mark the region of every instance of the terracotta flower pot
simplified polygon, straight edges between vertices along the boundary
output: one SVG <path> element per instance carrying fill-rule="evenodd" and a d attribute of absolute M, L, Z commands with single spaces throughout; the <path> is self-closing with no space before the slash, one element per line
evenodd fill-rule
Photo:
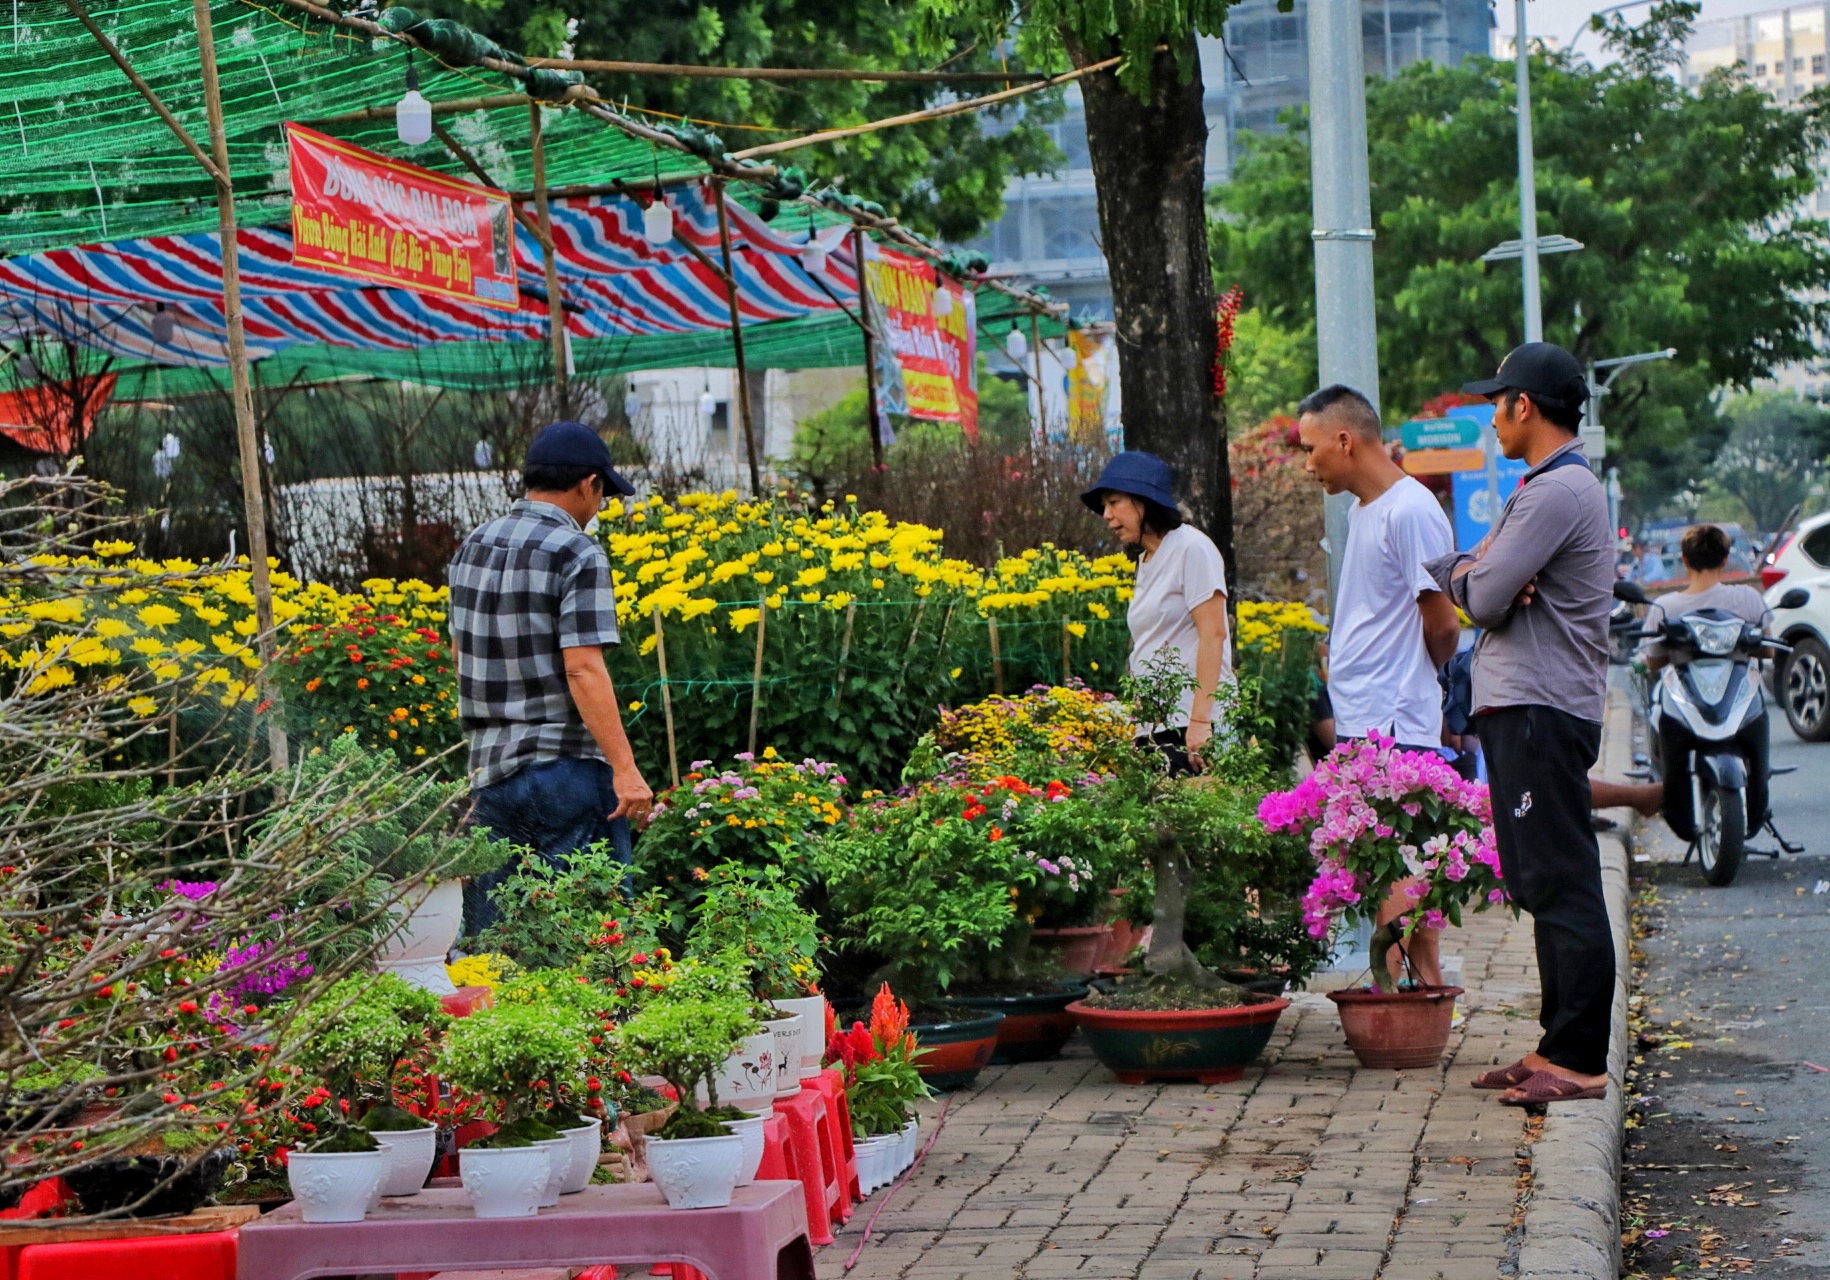
<path fill-rule="evenodd" d="M 1084 998 L 1088 989 L 1085 984 L 1066 984 L 1055 991 L 1028 995 L 992 996 L 954 996 L 953 1003 L 1005 1016 L 998 1029 L 995 1052 L 989 1061 L 998 1064 L 1036 1061 L 1057 1056 L 1076 1028 L 1075 1020 L 1067 1010 L 1069 1004 Z"/>
<path fill-rule="evenodd" d="M 1085 1033 L 1096 1057 L 1126 1085 L 1151 1080 L 1190 1080 L 1205 1084 L 1236 1080 L 1265 1047 L 1288 1000 L 1277 998 L 1235 1007 L 1181 1012 L 1137 1011 L 1093 1008 L 1080 1001 L 1066 1007 Z"/>
<path fill-rule="evenodd" d="M 997 1045 L 999 1027 L 1005 1018 L 1002 1013 L 979 1014 L 976 1010 L 962 1009 L 960 1019 L 947 1022 L 911 1025 L 919 1047 L 914 1059 L 921 1078 L 935 1089 L 951 1089 L 970 1084 L 990 1060 Z"/>
<path fill-rule="evenodd" d="M 1048 958 L 1062 972 L 1080 975 L 1090 975 L 1100 963 L 1111 942 L 1111 929 L 1106 925 L 1052 929 L 1039 928 L 1032 931 L 1029 943 L 1030 952 L 1038 959 Z"/>
<path fill-rule="evenodd" d="M 1331 992 L 1327 997 L 1336 1003 L 1348 1044 L 1361 1064 L 1369 1068 L 1401 1069 L 1431 1067 L 1439 1062 L 1449 1039 L 1455 999 L 1464 990 L 1457 985 L 1390 993 L 1361 988 Z"/>

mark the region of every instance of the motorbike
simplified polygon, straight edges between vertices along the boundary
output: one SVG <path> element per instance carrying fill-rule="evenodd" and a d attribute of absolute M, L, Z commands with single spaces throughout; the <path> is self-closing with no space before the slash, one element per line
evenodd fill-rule
<path fill-rule="evenodd" d="M 1664 781 L 1663 817 L 1675 835 L 1689 842 L 1706 882 L 1721 887 L 1733 882 L 1746 856 L 1748 835 L 1769 823 L 1768 800 L 1770 779 L 1768 711 L 1756 659 L 1771 651 L 1788 652 L 1790 647 L 1766 637 L 1758 627 L 1727 611 L 1710 607 L 1665 620 L 1661 637 L 1668 660 L 1649 696 L 1647 709 L 1651 775 Z M 1643 604 L 1645 594 L 1635 583 L 1617 583 L 1615 598 Z"/>

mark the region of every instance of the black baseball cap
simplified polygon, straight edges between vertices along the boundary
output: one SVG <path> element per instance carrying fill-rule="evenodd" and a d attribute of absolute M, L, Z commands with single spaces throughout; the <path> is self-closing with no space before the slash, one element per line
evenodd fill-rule
<path fill-rule="evenodd" d="M 1506 390 L 1522 391 L 1555 407 L 1574 409 L 1587 402 L 1589 390 L 1582 366 L 1571 353 L 1552 343 L 1534 342 L 1515 347 L 1503 360 L 1495 377 L 1465 384 L 1461 390 L 1468 395 L 1492 397 Z"/>
<path fill-rule="evenodd" d="M 528 447 L 526 461 L 527 465 L 578 467 L 590 468 L 598 473 L 603 481 L 605 494 L 626 497 L 634 495 L 635 487 L 614 469 L 611 453 L 602 438 L 587 425 L 574 421 L 557 421 L 542 427 Z"/>

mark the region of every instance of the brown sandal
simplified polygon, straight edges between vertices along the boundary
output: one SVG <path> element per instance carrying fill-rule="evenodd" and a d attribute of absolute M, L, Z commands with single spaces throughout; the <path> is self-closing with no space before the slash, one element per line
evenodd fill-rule
<path fill-rule="evenodd" d="M 1494 1069 L 1475 1078 L 1471 1083 L 1473 1088 L 1487 1090 L 1501 1090 L 1519 1087 L 1527 1081 L 1534 1073 L 1534 1069 L 1527 1067 L 1522 1059 L 1509 1066 Z"/>
<path fill-rule="evenodd" d="M 1502 1105 L 1523 1106 L 1550 1102 L 1601 1099 L 1606 1096 L 1606 1085 L 1584 1086 L 1547 1071 L 1537 1071 L 1514 1089 L 1524 1096 L 1501 1098 Z"/>

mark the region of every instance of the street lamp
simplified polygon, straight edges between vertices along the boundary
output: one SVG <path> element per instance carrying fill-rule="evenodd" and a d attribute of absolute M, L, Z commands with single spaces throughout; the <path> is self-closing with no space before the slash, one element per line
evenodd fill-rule
<path fill-rule="evenodd" d="M 1591 465 L 1599 470 L 1606 451 L 1605 436 L 1599 413 L 1600 401 L 1614 377 L 1629 366 L 1673 358 L 1676 353 L 1675 347 L 1660 350 L 1589 362 L 1587 369 L 1587 378 L 1590 394 L 1578 433 Z"/>

